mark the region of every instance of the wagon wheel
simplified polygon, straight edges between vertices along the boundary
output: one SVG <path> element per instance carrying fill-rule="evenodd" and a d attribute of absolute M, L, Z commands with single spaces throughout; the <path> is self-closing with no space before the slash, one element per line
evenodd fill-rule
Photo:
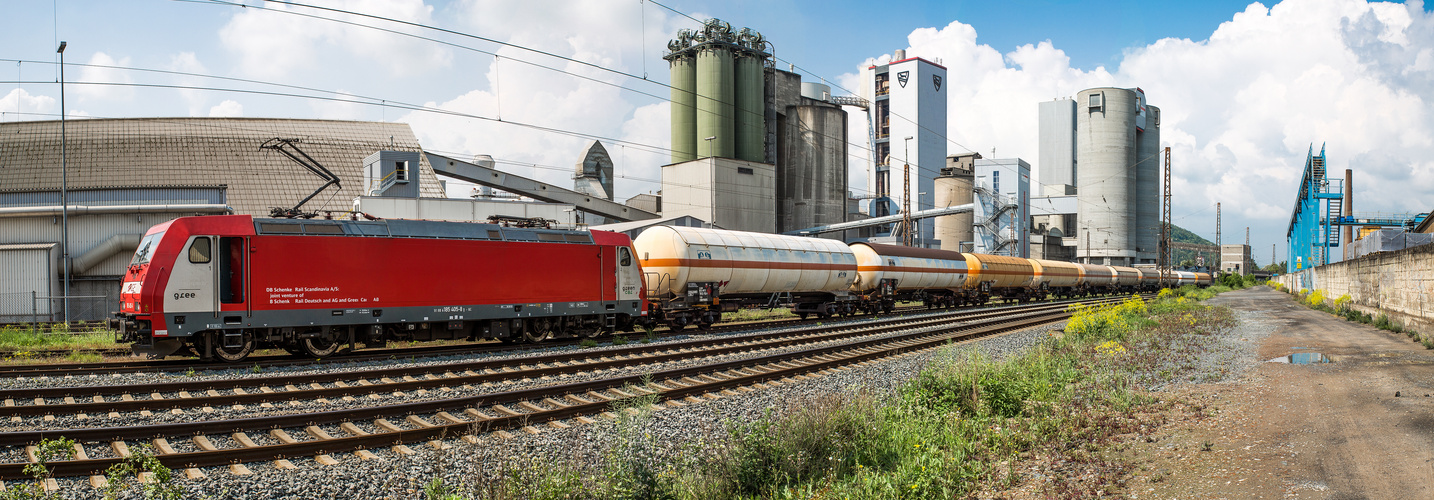
<path fill-rule="evenodd" d="M 300 345 L 302 352 L 315 358 L 321 358 L 331 356 L 339 350 L 342 344 L 335 339 L 321 338 L 306 338 L 301 341 Z"/>
<path fill-rule="evenodd" d="M 223 361 L 232 363 L 241 361 L 254 351 L 256 344 L 252 333 L 245 330 L 242 334 L 242 339 L 239 345 L 235 347 L 225 347 L 222 334 L 218 332 L 212 333 L 217 337 L 215 342 L 214 351 L 216 357 Z"/>
<path fill-rule="evenodd" d="M 541 318 L 533 321 L 524 329 L 523 336 L 524 341 L 530 343 L 536 343 L 540 342 L 548 337 L 553 327 L 553 320 L 550 318 Z"/>

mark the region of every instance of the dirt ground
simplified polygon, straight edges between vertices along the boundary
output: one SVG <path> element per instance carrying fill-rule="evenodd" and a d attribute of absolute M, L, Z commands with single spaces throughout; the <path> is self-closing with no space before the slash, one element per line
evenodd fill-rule
<path fill-rule="evenodd" d="M 1211 301 L 1238 310 L 1255 311 L 1276 327 L 1257 349 L 1261 359 L 1283 358 L 1293 353 L 1322 353 L 1334 361 L 1326 364 L 1295 364 L 1264 362 L 1234 382 L 1185 386 L 1172 392 L 1172 401 L 1187 401 L 1166 410 L 1165 423 L 1129 443 L 1122 454 L 1135 465 L 1121 493 L 1131 498 L 1238 498 L 1379 499 L 1434 498 L 1434 366 L 1434 353 L 1404 336 L 1345 320 L 1298 304 L 1287 294 L 1262 287 L 1224 294 Z"/>

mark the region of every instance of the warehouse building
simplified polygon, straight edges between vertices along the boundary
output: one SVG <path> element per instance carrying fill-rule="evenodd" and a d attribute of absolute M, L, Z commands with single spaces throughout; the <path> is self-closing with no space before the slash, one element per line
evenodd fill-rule
<path fill-rule="evenodd" d="M 366 186 L 365 159 L 379 151 L 420 152 L 419 142 L 407 123 L 241 118 L 148 118 L 75 120 L 61 121 L 0 122 L 0 277 L 0 322 L 103 319 L 118 301 L 119 282 L 141 236 L 150 226 L 179 216 L 230 213 L 268 216 L 272 208 L 291 208 L 326 182 L 280 153 L 258 147 L 273 138 L 297 139 L 295 145 L 338 178 L 339 184 L 320 193 L 303 207 L 305 211 L 347 212 Z M 443 197 L 439 180 L 423 155 L 412 155 L 413 163 L 403 170 L 415 180 L 415 194 L 427 197 Z M 70 310 L 64 311 L 64 262 L 70 262 Z M 69 209 L 61 210 L 62 176 Z M 318 260 L 329 256 L 294 256 Z"/>

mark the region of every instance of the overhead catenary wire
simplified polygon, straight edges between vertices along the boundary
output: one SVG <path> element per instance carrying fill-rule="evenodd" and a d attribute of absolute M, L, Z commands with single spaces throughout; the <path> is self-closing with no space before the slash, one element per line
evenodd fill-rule
<path fill-rule="evenodd" d="M 368 18 L 480 40 L 554 58 L 661 86 L 669 90 L 680 90 L 670 85 L 620 70 L 606 67 L 578 59 L 526 46 L 421 23 L 332 7 L 318 6 L 292 1 L 273 0 L 269 2 Z M 498 57 L 497 53 L 423 36 L 371 25 L 288 10 L 273 9 L 261 6 L 246 5 L 224 0 L 172 0 L 179 2 L 243 7 L 299 16 L 376 30 L 488 54 Z M 565 70 L 550 67 L 524 60 L 507 57 L 511 60 L 517 60 L 533 66 L 570 75 L 637 93 L 667 102 L 671 99 L 621 85 L 596 79 Z M 915 169 L 936 175 L 940 174 L 940 167 L 913 165 Z M 859 143 L 850 143 L 849 147 L 871 152 L 869 148 Z M 847 142 L 848 138 L 821 133 L 821 136 Z M 936 135 L 970 152 L 970 149 L 942 135 Z M 696 99 L 716 100 L 716 97 L 693 94 Z M 654 1 L 653 3 L 671 11 L 671 8 Z M 913 123 L 917 123 L 898 114 L 894 115 Z M 687 18 L 701 22 L 689 15 L 681 14 Z M 933 133 L 927 126 L 922 128 Z M 851 94 L 849 89 L 842 88 Z"/>

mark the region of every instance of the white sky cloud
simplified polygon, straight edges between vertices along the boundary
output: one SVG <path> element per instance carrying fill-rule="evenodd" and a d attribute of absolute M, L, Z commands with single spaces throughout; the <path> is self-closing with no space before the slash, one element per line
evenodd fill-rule
<path fill-rule="evenodd" d="M 79 82 L 102 83 L 130 83 L 134 80 L 129 72 L 117 69 L 97 67 L 95 66 L 126 67 L 131 66 L 131 60 L 128 56 L 117 59 L 103 52 L 97 52 L 87 61 L 91 66 L 80 67 L 78 77 L 71 81 Z M 96 101 L 125 101 L 132 100 L 135 94 L 132 88 L 123 86 L 105 85 L 76 85 L 67 88 L 72 90 L 74 96 L 78 97 L 77 102 L 83 103 L 91 100 Z"/>
<path fill-rule="evenodd" d="M 43 119 L 33 114 L 45 114 L 57 112 L 58 108 L 57 100 L 51 97 L 43 95 L 36 96 L 31 94 L 23 89 L 17 88 L 9 91 L 0 101 L 0 113 L 17 113 L 13 115 L 3 115 L 5 121 L 13 121 Z"/>
<path fill-rule="evenodd" d="M 240 72 L 248 76 L 264 79 L 276 79 L 291 75 L 295 69 L 323 66 L 334 53 L 357 56 L 377 64 L 374 71 L 388 71 L 403 74 L 420 73 L 446 67 L 451 63 L 452 51 L 434 43 L 361 27 L 295 15 L 256 9 L 246 9 L 233 16 L 218 34 L 225 48 L 238 55 Z M 434 24 L 433 8 L 420 0 L 335 0 L 315 3 L 328 7 L 423 24 Z M 419 35 L 419 29 L 364 17 L 268 3 L 264 7 L 274 10 L 288 10 Z"/>
<path fill-rule="evenodd" d="M 208 116 L 213 117 L 243 117 L 243 106 L 238 102 L 231 100 L 226 100 L 214 106 L 208 111 Z"/>
<path fill-rule="evenodd" d="M 953 141 L 987 155 L 994 146 L 999 157 L 1023 157 L 1038 171 L 1038 102 L 1099 86 L 1142 87 L 1154 106 L 1162 108 L 1162 142 L 1172 147 L 1176 223 L 1207 236 L 1214 236 L 1214 203 L 1223 202 L 1225 241 L 1243 241 L 1244 220 L 1269 237 L 1263 244 L 1283 240 L 1308 147 L 1328 143 L 1331 174 L 1342 177 L 1344 168 L 1354 169 L 1356 212 L 1403 212 L 1428 210 L 1434 202 L 1434 122 L 1430 104 L 1434 99 L 1434 18 L 1419 4 L 1368 4 L 1359 0 L 1287 0 L 1269 9 L 1256 2 L 1214 31 L 1207 40 L 1165 39 L 1127 51 L 1115 71 L 1071 69 L 1067 56 L 1048 42 L 1023 46 L 1004 55 L 978 41 L 976 29 L 956 21 L 942 28 L 918 28 L 909 35 L 908 55 L 941 60 L 950 73 L 949 136 Z M 842 76 L 843 87 L 858 88 L 857 72 Z M 865 144 L 865 126 L 860 131 L 852 140 Z"/>
<path fill-rule="evenodd" d="M 620 200 L 641 193 L 660 189 L 660 175 L 659 166 L 667 163 L 671 153 L 664 151 L 670 140 L 667 103 L 611 85 L 616 84 L 666 98 L 670 91 L 664 86 L 511 47 L 503 47 L 496 62 L 490 58 L 477 87 L 448 101 L 426 103 L 432 107 L 632 142 L 647 146 L 626 146 L 611 140 L 603 140 L 616 165 L 615 198 Z M 667 65 L 652 48 L 644 54 L 642 38 L 651 46 L 661 46 L 677 29 L 675 22 L 650 5 L 645 11 L 647 19 L 638 16 L 638 2 L 617 4 L 599 1 L 570 2 L 559 9 L 534 9 L 521 3 L 492 1 L 465 1 L 455 8 L 462 30 L 583 61 L 640 77 L 644 71 L 665 76 Z M 411 124 L 426 149 L 457 154 L 465 159 L 475 154 L 491 154 L 502 170 L 569 187 L 573 170 L 590 138 L 570 136 L 503 123 L 414 111 L 398 119 Z M 516 59 L 531 61 L 588 77 L 592 81 L 522 63 Z M 449 192 L 466 193 L 469 188 L 451 181 Z M 644 36 L 615 36 L 613 33 L 640 33 Z"/>

